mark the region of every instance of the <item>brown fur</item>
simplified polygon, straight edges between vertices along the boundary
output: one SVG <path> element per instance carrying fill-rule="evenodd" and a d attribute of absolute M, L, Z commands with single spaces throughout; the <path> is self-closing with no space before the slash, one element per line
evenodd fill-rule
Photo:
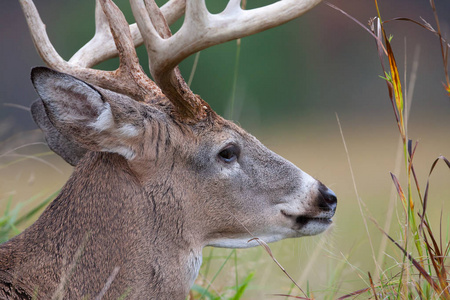
<path fill-rule="evenodd" d="M 170 106 L 138 103 L 125 96 L 90 86 L 70 76 L 42 68 L 33 71 L 33 80 L 46 112 L 39 117 L 48 119 L 44 130 L 52 130 L 47 139 L 64 153 L 72 153 L 63 149 L 69 145 L 78 145 L 87 152 L 79 158 L 75 170 L 57 198 L 47 207 L 38 220 L 21 234 L 0 246 L 0 299 L 73 299 L 90 298 L 116 299 L 124 295 L 129 299 L 185 299 L 200 267 L 202 247 L 210 245 L 224 247 L 254 247 L 256 242 L 246 243 L 251 237 L 259 237 L 269 242 L 280 239 L 320 233 L 329 225 L 321 220 L 332 218 L 336 206 L 335 199 L 325 197 L 326 188 L 296 167 L 266 148 L 255 138 L 236 125 L 219 117 L 213 112 L 201 122 L 193 125 L 185 124 L 172 117 Z M 240 149 L 239 158 L 229 163 L 221 160 L 219 153 L 231 143 Z M 71 142 L 67 145 L 55 143 L 64 139 Z M 65 137 L 55 139 L 55 135 Z"/>

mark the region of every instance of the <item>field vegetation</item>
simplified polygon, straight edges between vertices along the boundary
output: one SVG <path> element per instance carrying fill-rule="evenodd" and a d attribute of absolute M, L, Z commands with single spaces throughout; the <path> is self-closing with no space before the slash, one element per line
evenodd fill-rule
<path fill-rule="evenodd" d="M 449 98 L 443 111 L 450 111 L 450 84 L 448 70 L 449 45 L 440 26 L 439 15 L 444 13 L 437 9 L 433 0 L 429 4 L 435 20 L 403 18 L 383 20 L 383 6 L 375 0 L 374 15 L 368 26 L 362 25 L 366 20 L 358 20 L 333 5 L 335 13 L 351 20 L 351 24 L 364 30 L 373 37 L 373 52 L 381 58 L 380 77 L 373 73 L 373 80 L 383 80 L 387 89 L 379 89 L 377 98 L 390 103 L 392 108 L 391 120 L 378 115 L 336 116 L 336 120 L 318 121 L 319 115 L 303 116 L 286 124 L 255 128 L 252 132 L 271 149 L 290 160 L 308 173 L 319 178 L 337 193 L 339 202 L 334 227 L 320 236 L 284 241 L 269 245 L 260 240 L 261 247 L 242 250 L 208 248 L 204 250 L 203 266 L 189 297 L 193 299 L 450 299 L 450 275 L 447 259 L 450 249 L 450 128 L 434 123 L 434 112 L 417 112 L 411 118 L 415 86 L 421 86 L 418 56 L 406 57 L 404 62 L 397 61 L 396 57 L 403 49 L 394 42 L 404 38 L 388 30 L 391 24 L 401 22 L 435 36 L 435 47 L 440 50 L 442 66 L 435 71 L 442 74 L 442 95 Z M 47 148 L 37 130 L 13 135 L 0 143 L 0 243 L 19 233 L 36 219 L 41 211 L 55 196 L 70 174 L 72 169 Z M 232 96 L 226 113 L 230 119 L 239 120 L 246 117 L 239 112 L 239 97 Z M 240 93 L 236 88 L 240 58 L 240 43 L 237 42 L 232 94 Z M 314 130 L 306 130 L 311 124 L 315 124 Z M 430 122 L 413 122 L 419 118 Z M 436 111 L 436 117 L 443 112 Z"/>

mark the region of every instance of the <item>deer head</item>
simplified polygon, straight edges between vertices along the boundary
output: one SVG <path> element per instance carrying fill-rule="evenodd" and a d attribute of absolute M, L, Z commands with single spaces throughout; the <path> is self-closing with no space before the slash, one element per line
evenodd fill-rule
<path fill-rule="evenodd" d="M 291 20 L 314 6 L 319 0 L 286 0 L 253 10 L 241 10 L 240 1 L 232 0 L 221 14 L 213 15 L 207 11 L 204 1 L 170 1 L 162 11 L 151 0 L 129 0 L 138 26 L 129 26 L 121 12 L 111 0 L 97 0 L 95 37 L 68 62 L 60 57 L 49 42 L 44 26 L 31 0 L 20 0 L 36 46 L 43 60 L 54 70 L 42 67 L 32 69 L 32 81 L 40 98 L 32 107 L 33 117 L 44 132 L 51 148 L 77 168 L 59 195 L 33 226 L 0 248 L 0 269 L 9 270 L 10 277 L 0 275 L 0 286 L 10 284 L 10 290 L 32 292 L 39 286 L 39 297 L 47 298 L 57 292 L 72 298 L 101 294 L 103 285 L 114 274 L 113 281 L 105 292 L 108 297 L 116 298 L 128 289 L 131 296 L 161 299 L 184 299 L 198 272 L 201 262 L 201 249 L 206 246 L 229 247 L 250 247 L 258 244 L 249 240 L 256 237 L 268 242 L 320 233 L 329 227 L 336 208 L 337 198 L 331 190 L 286 160 L 269 150 L 247 132 L 216 114 L 205 101 L 191 91 L 181 76 L 177 66 L 184 58 L 206 47 L 255 33 Z M 147 49 L 153 82 L 141 69 L 134 47 L 143 40 Z M 119 54 L 120 66 L 116 71 L 93 70 L 89 67 L 115 54 Z M 180 30 L 172 36 L 164 16 L 171 22 L 185 10 L 185 21 Z M 59 289 L 69 270 L 76 274 Z M 68 261 L 76 261 L 73 272 Z M 84 253 L 77 256 L 80 246 Z"/>

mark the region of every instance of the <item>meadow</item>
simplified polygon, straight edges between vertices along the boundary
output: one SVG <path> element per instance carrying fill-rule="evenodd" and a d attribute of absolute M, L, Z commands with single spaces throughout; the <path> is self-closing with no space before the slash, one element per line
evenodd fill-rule
<path fill-rule="evenodd" d="M 238 87 L 235 109 L 231 116 L 269 147 L 330 187 L 338 195 L 338 207 L 333 227 L 322 235 L 278 242 L 269 245 L 272 255 L 263 247 L 239 250 L 204 248 L 204 262 L 191 296 L 196 299 L 332 299 L 347 296 L 352 299 L 449 299 L 447 260 L 450 237 L 450 165 L 441 158 L 429 176 L 433 163 L 439 157 L 450 159 L 450 98 L 445 90 L 447 65 L 442 63 L 429 67 L 427 61 L 431 55 L 441 62 L 439 39 L 428 32 L 433 43 L 422 47 L 422 52 L 433 48 L 435 55 L 428 53 L 416 56 L 417 46 L 413 51 L 402 43 L 403 38 L 394 32 L 393 49 L 397 59 L 398 69 L 394 69 L 385 55 L 383 59 L 392 84 L 392 99 L 390 99 L 381 68 L 363 70 L 365 76 L 371 72 L 369 82 L 352 81 L 351 75 L 345 74 L 349 82 L 346 87 L 356 90 L 355 100 L 339 103 L 341 87 L 324 83 L 313 87 L 325 90 L 318 94 L 336 94 L 336 101 L 308 106 L 307 110 L 297 115 L 294 110 L 283 122 L 279 119 L 266 121 L 266 113 L 254 114 L 254 102 L 246 108 L 238 101 L 246 93 Z M 72 168 L 49 150 L 37 129 L 19 131 L 0 142 L 0 242 L 17 234 L 36 219 L 44 204 L 51 200 L 70 175 Z M 421 217 L 424 198 L 430 231 L 423 225 Z M 369 35 L 370 47 L 376 60 L 377 50 L 376 44 Z M 382 232 L 381 228 L 410 255 L 411 259 Z M 408 151 L 407 140 L 412 139 L 411 150 L 418 143 L 415 151 Z M 414 175 L 408 157 L 408 153 L 412 154 Z M 398 73 L 401 87 L 393 78 Z M 403 122 L 400 127 L 398 117 L 401 113 Z M 417 192 L 414 173 L 420 188 Z M 374 107 L 373 100 L 383 104 Z M 240 61 L 246 60 L 244 51 Z M 274 257 L 285 271 L 275 262 Z M 359 27 L 350 21 L 351 26 Z M 6 121 L 1 125 L 6 128 Z"/>
<path fill-rule="evenodd" d="M 269 245 L 274 256 L 303 290 L 318 299 L 332 299 L 370 286 L 367 273 L 377 273 L 373 255 L 378 260 L 384 280 L 397 281 L 404 255 L 388 240 L 385 249 L 380 248 L 384 235 L 374 224 L 371 217 L 383 227 L 390 214 L 391 225 L 388 231 L 395 240 L 402 240 L 405 217 L 404 209 L 394 187 L 389 172 L 398 172 L 400 181 L 404 182 L 405 176 L 398 163 L 399 140 L 392 122 L 373 124 L 348 122 L 341 118 L 342 126 L 355 176 L 356 185 L 362 206 L 361 212 L 353 185 L 349 166 L 337 123 L 324 124 L 313 133 L 302 133 L 302 123 L 297 123 L 287 127 L 271 128 L 256 135 L 272 149 L 329 185 L 338 195 L 338 210 L 334 219 L 334 227 L 320 236 L 282 241 Z M 204 265 L 196 283 L 205 288 L 214 280 L 208 290 L 213 294 L 219 294 L 225 299 L 234 297 L 236 285 L 240 286 L 250 274 L 254 275 L 241 299 L 286 299 L 273 294 L 289 294 L 303 296 L 262 247 L 234 251 L 226 249 L 208 248 L 204 249 Z M 10 207 L 10 217 L 15 216 L 14 208 L 19 208 L 18 217 L 23 216 L 57 191 L 71 174 L 71 168 L 43 145 L 39 144 L 20 149 L 1 157 L 0 175 L 2 179 L 0 183 L 2 215 L 6 213 L 5 207 Z M 450 170 L 440 162 L 431 176 L 428 213 L 434 232 L 443 238 L 444 247 L 448 242 L 449 228 Z M 420 136 L 421 141 L 416 154 L 415 168 L 423 191 L 432 162 L 440 154 L 449 156 L 450 140 L 441 138 L 449 135 L 447 128 L 422 128 L 415 130 L 415 135 Z M 9 231 L 8 236 L 16 234 L 30 224 L 37 214 Z M 4 216 L 1 221 L 14 222 L 18 219 L 8 219 Z M 369 294 L 365 292 L 360 298 L 367 299 Z M 418 275 L 412 267 L 410 273 Z M 25 146 L 24 137 L 20 137 Z"/>

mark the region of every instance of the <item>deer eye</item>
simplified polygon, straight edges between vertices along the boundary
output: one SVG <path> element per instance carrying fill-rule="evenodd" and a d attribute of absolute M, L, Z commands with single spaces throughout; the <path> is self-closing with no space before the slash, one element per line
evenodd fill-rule
<path fill-rule="evenodd" d="M 224 148 L 218 153 L 218 156 L 220 160 L 226 163 L 231 163 L 235 161 L 239 158 L 240 153 L 240 149 L 237 145 L 231 144 L 229 145 L 228 145 Z"/>

